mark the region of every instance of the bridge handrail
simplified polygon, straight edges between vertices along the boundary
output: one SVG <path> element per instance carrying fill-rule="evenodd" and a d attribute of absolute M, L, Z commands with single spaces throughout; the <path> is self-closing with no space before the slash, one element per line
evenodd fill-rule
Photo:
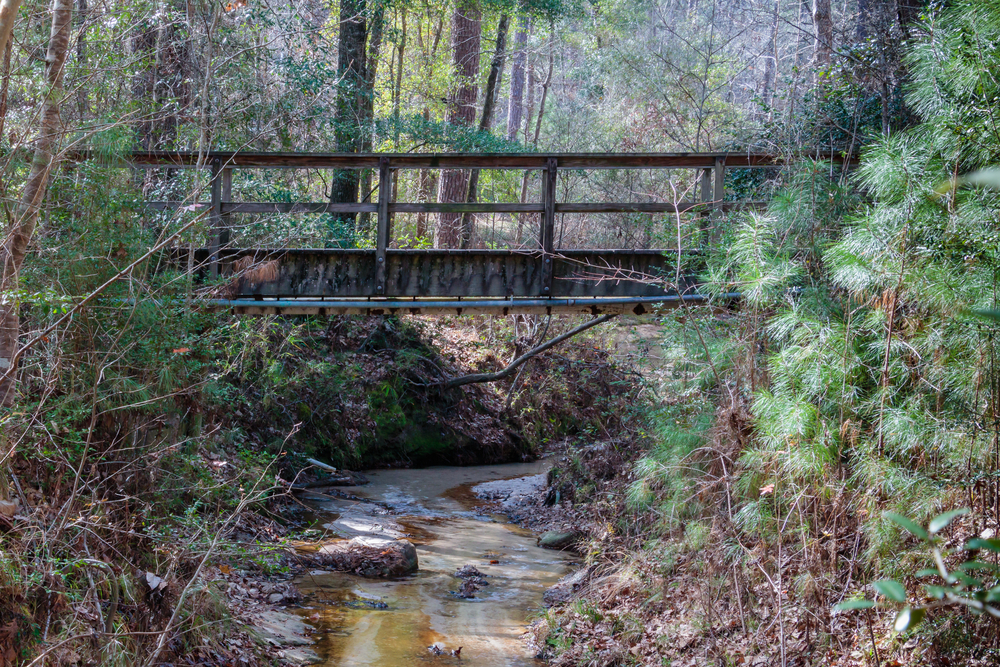
<path fill-rule="evenodd" d="M 383 160 L 388 159 L 392 169 L 546 169 L 549 159 L 555 158 L 562 169 L 611 169 L 714 168 L 716 161 L 723 160 L 729 168 L 757 168 L 781 166 L 807 158 L 838 163 L 856 164 L 857 157 L 848 157 L 836 152 L 818 152 L 787 155 L 757 152 L 735 152 L 605 153 L 461 153 L 302 153 L 235 151 L 134 151 L 122 161 L 130 166 L 143 168 L 180 168 L 207 167 L 218 161 L 227 168 L 316 168 L 371 169 L 378 168 Z M 100 158 L 95 152 L 83 150 L 68 152 L 67 159 L 81 161 Z"/>
<path fill-rule="evenodd" d="M 669 213 L 698 212 L 707 220 L 717 220 L 723 211 L 744 208 L 760 208 L 764 202 L 725 202 L 725 169 L 777 167 L 805 157 L 835 161 L 849 166 L 855 159 L 832 153 L 793 156 L 754 152 L 662 153 L 268 153 L 241 151 L 184 152 L 136 151 L 124 160 L 126 165 L 139 168 L 206 168 L 211 170 L 210 224 L 213 231 L 207 257 L 212 277 L 219 275 L 222 250 L 228 243 L 229 215 L 245 213 L 376 213 L 374 297 L 388 297 L 387 282 L 389 257 L 397 253 L 390 248 L 392 215 L 398 213 L 452 212 L 540 213 L 538 271 L 541 297 L 552 297 L 554 261 L 564 250 L 555 246 L 555 217 L 557 213 Z M 392 180 L 399 171 L 416 169 L 507 169 L 541 170 L 542 201 L 526 203 L 483 202 L 442 203 L 393 201 Z M 378 169 L 378 194 L 376 202 L 232 202 L 232 170 L 262 168 Z M 688 169 L 700 171 L 700 201 L 654 202 L 558 202 L 556 186 L 558 171 L 584 169 Z M 146 202 L 151 208 L 164 210 L 185 205 L 177 202 Z M 78 159 L 101 157 L 84 151 L 73 154 Z"/>

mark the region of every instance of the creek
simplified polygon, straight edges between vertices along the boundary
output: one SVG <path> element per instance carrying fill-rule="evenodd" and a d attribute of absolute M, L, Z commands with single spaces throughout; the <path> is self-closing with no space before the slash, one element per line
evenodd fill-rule
<path fill-rule="evenodd" d="M 341 667 L 454 664 L 488 667 L 516 667 L 540 664 L 522 637 L 532 616 L 543 609 L 542 594 L 577 563 L 570 554 L 538 548 L 535 535 L 508 522 L 505 516 L 481 514 L 472 487 L 482 482 L 543 474 L 548 467 L 545 461 L 487 466 L 383 470 L 366 473 L 371 481 L 367 486 L 343 488 L 345 492 L 376 502 L 336 499 L 312 500 L 321 526 L 337 537 L 404 537 L 416 545 L 419 561 L 418 573 L 395 579 L 367 579 L 350 574 L 315 571 L 297 577 L 296 584 L 303 595 L 302 619 L 315 628 L 313 649 L 322 657 L 321 665 Z M 483 572 L 488 583 L 469 600 L 455 594 L 463 583 L 454 573 L 469 563 Z M 451 651 L 461 647 L 460 658 L 452 657 Z M 436 645 L 443 653 L 438 654 L 429 648 Z"/>

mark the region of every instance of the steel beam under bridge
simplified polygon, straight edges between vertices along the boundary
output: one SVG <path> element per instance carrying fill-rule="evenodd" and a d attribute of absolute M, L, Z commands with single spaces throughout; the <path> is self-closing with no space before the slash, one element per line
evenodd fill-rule
<path fill-rule="evenodd" d="M 689 294 L 681 296 L 675 294 L 656 297 L 556 299 L 552 298 L 528 299 L 359 299 L 322 300 L 310 299 L 217 299 L 204 302 L 209 308 L 225 310 L 244 315 L 326 315 L 349 314 L 374 315 L 436 314 L 587 314 L 591 315 L 610 314 L 631 314 L 640 315 L 666 309 L 678 308 L 685 304 L 705 304 L 710 302 L 710 297 L 700 294 Z M 711 302 L 726 306 L 740 298 L 741 294 L 729 293 L 716 296 Z"/>
<path fill-rule="evenodd" d="M 238 298 L 365 298 L 377 296 L 388 298 L 511 298 L 656 297 L 677 293 L 664 285 L 676 283 L 676 252 L 668 250 L 641 250 L 561 249 L 553 252 L 504 250 L 386 249 L 383 269 L 376 249 L 224 249 L 219 253 L 224 275 L 234 275 L 228 292 Z M 196 250 L 195 263 L 206 267 L 211 261 L 208 249 Z M 680 289 L 686 291 L 694 287 L 694 279 L 682 275 Z M 179 264 L 186 261 L 186 250 L 176 251 L 174 260 Z M 384 289 L 375 292 L 380 270 L 384 270 Z M 234 272 L 233 266 L 255 268 L 245 272 Z"/>
<path fill-rule="evenodd" d="M 222 249 L 219 258 L 223 276 L 231 275 L 230 282 L 216 293 L 230 298 L 213 301 L 213 307 L 227 307 L 244 314 L 367 313 L 552 313 L 650 312 L 658 304 L 679 304 L 676 288 L 676 252 L 659 250 L 559 250 L 549 255 L 540 251 L 484 250 L 385 250 L 384 296 L 374 290 L 380 276 L 379 254 L 373 249 Z M 693 300 L 696 283 L 692 277 L 682 275 L 679 288 Z M 195 250 L 195 264 L 207 268 L 212 260 L 208 249 Z M 174 262 L 186 265 L 186 250 L 175 251 Z M 254 267 L 242 272 L 232 267 Z"/>

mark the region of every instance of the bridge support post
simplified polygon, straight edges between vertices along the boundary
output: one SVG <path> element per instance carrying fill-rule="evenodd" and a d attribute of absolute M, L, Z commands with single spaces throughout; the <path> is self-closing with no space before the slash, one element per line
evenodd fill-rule
<path fill-rule="evenodd" d="M 211 175 L 210 192 L 211 200 L 210 223 L 211 234 L 209 254 L 210 274 L 213 280 L 219 278 L 219 253 L 221 244 L 222 222 L 222 211 L 221 207 L 222 195 L 222 176 L 221 159 L 217 157 L 211 161 Z"/>
<path fill-rule="evenodd" d="M 700 183 L 700 195 L 698 199 L 704 206 L 700 208 L 699 218 L 701 218 L 701 227 L 703 230 L 707 229 L 706 221 L 709 217 L 710 213 L 710 203 L 713 197 L 712 190 L 712 168 L 705 168 L 701 170 Z"/>
<path fill-rule="evenodd" d="M 220 256 L 217 265 L 218 273 L 222 275 L 227 275 L 229 271 L 228 265 L 223 263 L 221 259 L 221 250 L 229 245 L 231 238 L 231 213 L 224 211 L 221 206 L 232 202 L 232 169 L 228 168 L 224 168 L 221 173 L 220 222 L 218 233 L 219 245 L 218 252 Z"/>
<path fill-rule="evenodd" d="M 550 297 L 552 293 L 553 271 L 554 267 L 553 263 L 555 210 L 558 159 L 554 157 L 548 157 L 545 172 L 544 170 L 542 191 L 543 211 L 540 232 L 540 244 L 542 252 L 542 296 Z"/>
<path fill-rule="evenodd" d="M 379 157 L 379 183 L 376 236 L 376 296 L 385 296 L 387 292 L 386 287 L 387 265 L 387 248 L 389 244 L 390 230 L 389 207 L 391 195 L 391 176 L 389 157 Z"/>
<path fill-rule="evenodd" d="M 724 198 L 725 159 L 719 157 L 715 158 L 714 173 L 713 203 L 711 217 L 714 223 L 722 218 Z"/>

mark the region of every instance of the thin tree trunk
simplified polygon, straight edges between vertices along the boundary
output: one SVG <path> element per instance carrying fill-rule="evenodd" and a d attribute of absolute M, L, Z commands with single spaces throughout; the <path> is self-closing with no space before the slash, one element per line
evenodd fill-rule
<path fill-rule="evenodd" d="M 872 33 L 875 13 L 871 0 L 858 0 L 857 6 L 858 8 L 858 13 L 855 33 L 857 42 L 861 43 L 866 41 Z"/>
<path fill-rule="evenodd" d="M 534 110 L 535 87 L 536 81 L 535 77 L 534 64 L 529 61 L 526 70 L 527 88 L 526 117 L 524 125 L 524 135 L 523 140 L 525 144 L 529 144 L 529 134 L 531 122 L 533 118 Z M 522 241 L 524 224 L 529 215 L 521 212 L 518 216 L 518 223 L 515 235 L 515 246 L 520 246 Z M 525 203 L 527 192 L 527 184 L 530 171 L 525 171 L 522 177 L 519 199 L 520 203 Z"/>
<path fill-rule="evenodd" d="M 527 42 L 530 18 L 525 14 L 519 20 L 517 31 L 515 35 L 515 50 L 512 62 L 511 73 L 511 84 L 507 120 L 507 137 L 509 141 L 517 141 L 521 126 L 524 110 L 525 73 L 527 60 Z"/>
<path fill-rule="evenodd" d="M 808 60 L 808 34 L 811 24 L 811 15 L 808 0 L 800 0 L 796 25 L 800 29 L 796 40 L 795 69 L 793 78 L 792 91 L 788 107 L 788 118 L 789 126 L 793 125 L 793 118 L 800 91 L 801 75 L 805 71 Z"/>
<path fill-rule="evenodd" d="M 779 4 L 780 0 L 775 0 L 774 4 L 772 30 L 769 42 L 769 50 L 765 66 L 763 90 L 763 103 L 766 110 L 768 120 L 771 120 L 773 116 L 771 108 L 773 103 L 775 84 L 777 76 L 778 36 Z"/>
<path fill-rule="evenodd" d="M 0 93 L 0 138 L 3 135 L 8 104 L 8 93 L 10 74 L 10 66 L 11 54 L 13 49 L 11 37 L 12 30 L 22 0 L 3 0 L 0 4 L 0 48 L 4 56 L 4 65 L 2 89 Z"/>
<path fill-rule="evenodd" d="M 361 142 L 361 152 L 372 152 L 373 148 L 374 128 L 374 91 L 378 68 L 378 60 L 380 55 L 385 19 L 384 9 L 386 4 L 379 0 L 374 0 L 377 4 L 374 8 L 369 34 L 369 41 L 366 59 L 365 80 L 365 86 L 362 93 L 363 115 L 363 124 Z M 362 176 L 361 196 L 363 201 L 370 201 L 372 191 L 373 173 L 372 169 L 364 169 Z M 361 213 L 361 229 L 368 229 L 371 213 Z"/>
<path fill-rule="evenodd" d="M 87 48 L 86 31 L 88 16 L 88 9 L 87 0 L 77 0 L 78 4 L 77 13 L 77 19 L 80 26 L 80 32 L 77 40 L 76 51 L 77 62 L 78 66 L 85 67 L 87 59 Z M 88 90 L 86 86 L 78 86 L 77 101 L 81 120 L 89 114 L 89 110 Z"/>
<path fill-rule="evenodd" d="M 476 0 L 458 0 L 452 19 L 453 64 L 458 83 L 449 108 L 448 121 L 450 125 L 458 127 L 471 127 L 475 121 L 478 88 L 481 30 L 481 12 Z M 439 186 L 438 201 L 443 203 L 464 202 L 467 196 L 468 176 L 467 170 L 443 170 Z M 461 214 L 441 212 L 435 232 L 435 248 L 458 248 L 461 244 Z"/>
<path fill-rule="evenodd" d="M 554 30 L 554 26 L 552 26 L 551 31 L 547 74 L 545 79 L 542 83 L 542 93 L 539 105 L 539 110 L 536 118 L 534 134 L 532 140 L 533 147 L 537 148 L 540 136 L 540 130 L 545 110 L 548 93 L 552 82 L 554 71 L 554 45 L 555 41 Z"/>
<path fill-rule="evenodd" d="M 401 93 L 404 63 L 404 54 L 407 36 L 406 15 L 405 7 L 401 11 L 401 29 L 400 40 L 397 47 L 397 70 L 395 80 L 393 107 L 394 133 L 395 150 L 399 151 L 400 137 L 401 107 Z M 398 178 L 394 180 L 394 188 L 398 183 Z"/>
<path fill-rule="evenodd" d="M 365 0 L 340 0 L 340 13 L 337 72 L 339 81 L 336 104 L 334 133 L 337 151 L 354 153 L 360 150 L 362 133 L 360 129 L 364 113 L 363 93 L 365 82 L 365 54 L 367 31 L 365 16 Z M 356 170 L 340 169 L 333 172 L 330 201 L 336 203 L 354 203 L 358 201 L 358 174 Z M 334 215 L 334 235 L 341 237 L 333 240 L 339 245 L 354 244 L 355 214 L 341 213 Z"/>
<path fill-rule="evenodd" d="M 54 0 L 50 40 L 46 56 L 48 86 L 43 103 L 39 132 L 35 145 L 35 152 L 15 220 L 11 224 L 0 251 L 0 384 L 0 406 L 7 408 L 13 406 L 16 392 L 15 356 L 18 342 L 19 318 L 16 301 L 10 296 L 18 288 L 18 275 L 37 224 L 41 205 L 45 197 L 50 171 L 55 165 L 54 153 L 63 130 L 60 118 L 60 107 L 63 97 L 63 80 L 73 16 L 73 0 Z M 5 51 L 20 2 L 3 0 L 0 4 L 0 51 Z M 0 501 L 8 502 L 6 471 L 0 469 Z M 0 457 L 7 458 L 6 431 L 0 433 Z"/>
<path fill-rule="evenodd" d="M 829 68 L 832 61 L 833 43 L 833 24 L 830 0 L 814 0 L 813 9 L 813 22 L 816 34 L 814 57 L 814 67 L 817 71 L 826 72 Z"/>
<path fill-rule="evenodd" d="M 550 39 L 550 46 L 548 68 L 546 78 L 542 84 L 542 94 L 536 119 L 534 132 L 531 143 L 533 148 L 537 148 L 548 93 L 554 73 L 554 26 Z M 524 203 L 526 199 L 529 173 L 527 169 L 522 177 L 520 201 Z M 520 244 L 523 232 L 523 225 L 526 214 L 521 213 L 519 218 L 515 243 Z"/>
<path fill-rule="evenodd" d="M 418 186 L 417 201 L 423 203 L 430 202 L 431 193 L 435 191 L 436 187 L 436 179 L 431 173 L 430 169 L 420 169 L 418 177 Z M 428 227 L 428 213 L 424 212 L 418 212 L 416 220 L 416 239 L 421 240 L 427 235 Z M 425 107 L 423 111 L 423 118 L 426 124 L 429 120 L 430 116 L 429 109 Z"/>
<path fill-rule="evenodd" d="M 492 124 L 497 94 L 501 84 L 506 52 L 506 40 L 510 17 L 506 14 L 502 14 L 498 24 L 494 54 L 488 76 L 481 118 L 478 128 L 480 132 L 488 132 Z M 467 248 L 473 237 L 475 214 L 467 212 L 463 215 L 462 224 L 462 245 Z M 472 203 L 477 201 L 478 193 L 478 182 L 480 170 L 472 170 L 469 180 L 467 202 Z"/>

